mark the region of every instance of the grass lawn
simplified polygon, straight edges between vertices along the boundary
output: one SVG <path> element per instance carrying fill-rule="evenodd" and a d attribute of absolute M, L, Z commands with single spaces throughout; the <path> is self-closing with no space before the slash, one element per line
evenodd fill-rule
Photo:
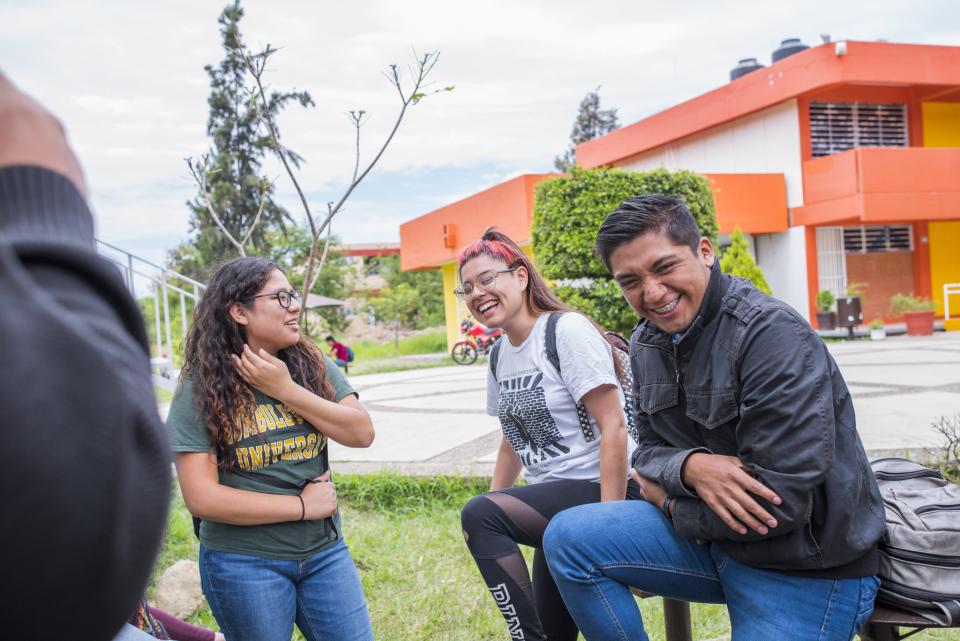
<path fill-rule="evenodd" d="M 446 334 L 445 330 L 439 329 L 400 339 L 399 344 L 391 340 L 380 343 L 365 340 L 349 344 L 355 355 L 355 361 L 349 365 L 349 376 L 445 366 L 454 363 L 449 357 L 437 357 L 438 354 L 447 354 Z M 418 355 L 427 355 L 423 358 L 409 358 Z"/>
<path fill-rule="evenodd" d="M 445 329 L 437 329 L 413 336 L 401 338 L 398 343 L 393 340 L 382 342 L 375 342 L 367 340 L 360 341 L 350 344 L 357 360 L 387 358 L 405 355 L 429 354 L 447 351 L 447 342 Z"/>
<path fill-rule="evenodd" d="M 459 507 L 472 495 L 487 487 L 488 480 L 451 478 L 409 479 L 391 473 L 365 476 L 339 476 L 337 482 L 346 540 L 359 570 L 368 602 L 376 638 L 385 641 L 499 641 L 507 638 L 506 627 L 463 542 L 459 524 Z M 198 545 L 193 533 L 191 519 L 176 488 L 164 545 L 155 572 L 155 578 L 178 559 L 196 559 Z M 693 639 L 729 639 L 729 621 L 724 606 L 692 604 Z M 663 641 L 661 599 L 651 598 L 639 602 L 651 641 Z M 205 602 L 189 621 L 216 629 L 215 622 Z M 925 631 L 923 640 L 960 641 L 960 631 Z M 292 638 L 302 640 L 298 630 Z"/>

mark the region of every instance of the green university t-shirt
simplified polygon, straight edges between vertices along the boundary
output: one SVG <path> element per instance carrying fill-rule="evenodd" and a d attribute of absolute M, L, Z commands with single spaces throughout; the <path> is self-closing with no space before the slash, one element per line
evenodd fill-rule
<path fill-rule="evenodd" d="M 231 445 L 237 468 L 246 473 L 253 473 L 254 478 L 239 475 L 230 471 L 219 471 L 219 482 L 227 487 L 264 493 L 296 495 L 299 490 L 280 488 L 257 480 L 257 476 L 268 476 L 296 485 L 326 472 L 321 455 L 323 448 L 327 447 L 327 438 L 284 404 L 253 389 L 257 406 L 253 414 L 240 418 L 243 429 L 242 437 Z M 276 559 L 304 559 L 331 545 L 341 537 L 339 510 L 334 516 L 334 529 L 324 528 L 324 521 L 296 521 L 250 526 L 231 525 L 206 519 L 201 520 L 200 542 L 210 549 Z M 195 403 L 192 382 L 187 376 L 182 382 L 173 398 L 167 420 L 175 452 L 211 452 L 210 438 Z M 355 392 L 337 366 L 324 355 L 327 377 L 333 388 L 336 402 Z"/>

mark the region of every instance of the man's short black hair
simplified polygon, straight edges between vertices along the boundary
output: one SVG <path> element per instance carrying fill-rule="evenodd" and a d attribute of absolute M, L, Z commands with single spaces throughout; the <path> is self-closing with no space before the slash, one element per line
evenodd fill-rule
<path fill-rule="evenodd" d="M 595 251 L 609 271 L 610 257 L 617 247 L 649 232 L 665 233 L 672 243 L 687 246 L 696 254 L 702 234 L 693 216 L 688 209 L 682 197 L 663 194 L 648 194 L 633 197 L 623 202 L 620 207 L 608 216 L 600 227 L 595 246 Z"/>
<path fill-rule="evenodd" d="M 328 335 L 325 340 L 326 341 L 335 341 L 334 337 L 332 335 Z"/>

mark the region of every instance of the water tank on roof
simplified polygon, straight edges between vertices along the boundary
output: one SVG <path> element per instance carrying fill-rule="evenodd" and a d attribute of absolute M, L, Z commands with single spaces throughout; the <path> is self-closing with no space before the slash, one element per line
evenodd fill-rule
<path fill-rule="evenodd" d="M 741 59 L 738 63 L 730 72 L 730 80 L 732 81 L 755 70 L 763 68 L 765 66 L 758 62 L 756 58 L 747 58 L 745 59 Z"/>
<path fill-rule="evenodd" d="M 784 58 L 809 48 L 808 46 L 801 42 L 800 38 L 789 38 L 783 40 L 780 45 L 772 54 L 772 62 L 775 63 Z"/>

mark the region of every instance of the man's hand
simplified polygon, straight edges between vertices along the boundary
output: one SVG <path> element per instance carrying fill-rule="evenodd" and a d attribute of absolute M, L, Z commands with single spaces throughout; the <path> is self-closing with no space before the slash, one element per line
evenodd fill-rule
<path fill-rule="evenodd" d="M 334 485 L 330 480 L 330 474 L 329 470 L 306 485 L 301 494 L 304 505 L 304 520 L 318 520 L 331 517 L 337 510 L 337 495 Z"/>
<path fill-rule="evenodd" d="M 86 188 L 81 168 L 66 140 L 65 132 L 60 122 L 35 101 L 18 89 L 0 72 L 0 166 L 29 165 L 39 166 L 61 174 L 71 181 L 85 198 Z"/>
<path fill-rule="evenodd" d="M 640 475 L 635 468 L 630 468 L 629 472 L 634 481 L 640 486 L 644 499 L 651 503 L 660 510 L 667 495 L 665 490 L 659 484 Z"/>
<path fill-rule="evenodd" d="M 283 401 L 285 394 L 294 384 L 286 364 L 281 360 L 261 349 L 259 354 L 255 353 L 245 344 L 241 356 L 231 355 L 235 367 L 242 379 L 250 385 L 268 396 Z"/>
<path fill-rule="evenodd" d="M 768 534 L 768 529 L 777 527 L 777 520 L 756 502 L 751 494 L 761 497 L 775 505 L 781 505 L 781 499 L 769 488 L 750 475 L 749 471 L 738 458 L 697 452 L 687 457 L 682 474 L 683 482 L 694 489 L 702 500 L 733 530 L 742 535 L 747 534 L 747 527 L 763 535 Z"/>

